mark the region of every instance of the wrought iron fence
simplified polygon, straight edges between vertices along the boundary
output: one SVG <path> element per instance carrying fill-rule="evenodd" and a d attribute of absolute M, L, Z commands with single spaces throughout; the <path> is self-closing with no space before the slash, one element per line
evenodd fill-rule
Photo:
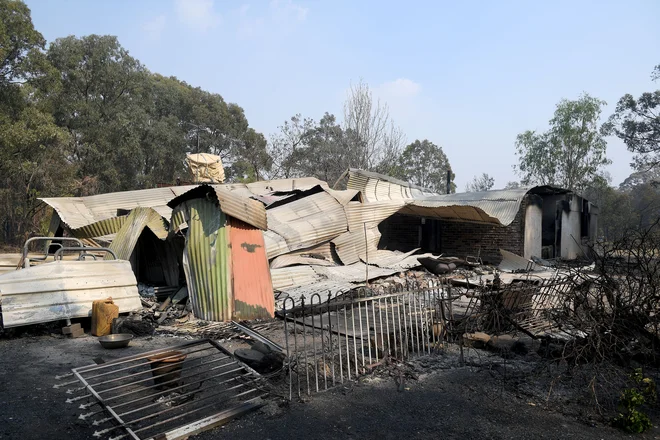
<path fill-rule="evenodd" d="M 284 321 L 285 340 L 289 381 L 289 397 L 321 391 L 354 379 L 387 360 L 404 360 L 417 355 L 430 354 L 451 335 L 452 311 L 452 286 L 445 280 L 431 281 L 424 289 L 417 283 L 411 282 L 384 289 L 361 288 L 350 292 L 323 297 L 317 293 L 309 297 L 287 298 L 280 313 Z"/>
<path fill-rule="evenodd" d="M 316 293 L 308 297 L 286 298 L 279 313 L 284 320 L 286 359 L 289 381 L 289 397 L 322 391 L 355 379 L 376 366 L 391 360 L 402 361 L 418 355 L 431 354 L 445 342 L 458 342 L 462 347 L 464 334 L 480 331 L 496 334 L 520 330 L 536 339 L 557 329 L 553 312 L 569 299 L 572 285 L 566 277 L 543 279 L 528 275 L 512 284 L 478 284 L 467 282 L 452 286 L 452 280 L 444 279 L 425 281 L 424 288 L 418 283 L 409 281 L 392 288 L 361 288 L 345 293 L 321 295 Z"/>

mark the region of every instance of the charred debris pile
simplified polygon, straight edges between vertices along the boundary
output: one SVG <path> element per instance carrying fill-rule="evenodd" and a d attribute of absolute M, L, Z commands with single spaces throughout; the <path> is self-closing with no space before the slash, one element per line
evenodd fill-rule
<path fill-rule="evenodd" d="M 408 363 L 456 352 L 459 366 L 470 364 L 471 350 L 489 350 L 504 357 L 531 354 L 551 365 L 558 377 L 577 370 L 602 371 L 601 366 L 655 365 L 658 352 L 658 287 L 656 231 L 647 231 L 598 248 L 593 246 L 598 208 L 570 191 L 549 187 L 441 195 L 386 176 L 350 169 L 345 175 L 346 189 L 337 190 L 316 179 L 306 178 L 238 184 L 205 183 L 77 198 L 43 199 L 54 211 L 48 235 L 28 242 L 20 255 L 0 255 L 0 287 L 3 329 L 51 322 L 63 327 L 62 332 L 74 338 L 88 331 L 112 344 L 130 344 L 131 338 L 157 334 L 182 336 L 191 343 L 72 371 L 86 405 L 103 407 L 101 422 L 115 423 L 99 432 L 112 438 L 123 429 L 122 437 L 142 438 L 138 432 L 191 432 L 192 426 L 210 427 L 257 407 L 271 394 L 291 399 L 342 384 L 384 368 L 386 372 Z M 150 413 L 128 422 L 104 400 L 105 380 L 96 381 L 96 372 L 110 375 L 132 398 L 120 404 L 128 407 L 156 399 L 157 403 L 136 406 L 126 414 Z M 202 379 L 196 375 L 217 371 L 201 368 L 207 361 L 218 362 L 218 373 Z M 607 381 L 595 373 L 590 383 L 595 394 Z M 203 396 L 197 384 L 208 380 L 220 381 Z M 223 395 L 221 409 L 201 401 Z M 179 412 L 184 424 L 159 416 Z M 189 404 L 202 418 L 184 411 Z M 221 343 L 234 340 L 232 351 Z M 124 392 L 112 397 L 122 402 Z"/>

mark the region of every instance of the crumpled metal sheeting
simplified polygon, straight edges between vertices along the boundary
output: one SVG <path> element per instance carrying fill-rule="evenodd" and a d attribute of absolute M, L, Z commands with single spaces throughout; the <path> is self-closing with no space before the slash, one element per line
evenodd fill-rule
<path fill-rule="evenodd" d="M 282 255 L 277 257 L 271 261 L 270 266 L 271 269 L 275 269 L 289 266 L 302 265 L 308 265 L 312 266 L 316 265 L 321 266 L 335 266 L 334 262 L 324 259 L 309 257 L 305 257 L 297 255 Z"/>
<path fill-rule="evenodd" d="M 366 280 L 367 274 L 367 265 L 361 262 L 345 266 L 332 266 L 334 267 L 316 266 L 312 269 L 318 274 L 328 279 L 338 282 L 362 282 Z M 398 268 L 382 268 L 369 265 L 368 268 L 368 279 L 378 278 L 391 275 L 400 271 Z"/>
<path fill-rule="evenodd" d="M 267 231 L 263 231 L 264 241 L 266 249 L 268 259 L 271 259 L 283 254 L 287 254 L 289 251 L 289 249 L 285 239 L 281 236 L 273 231 L 269 230 Z"/>
<path fill-rule="evenodd" d="M 325 182 L 314 177 L 300 177 L 302 178 L 279 179 L 249 183 L 245 185 L 254 195 L 262 195 L 274 192 L 283 192 L 301 190 L 307 190 L 317 186 L 321 186 L 324 188 L 328 188 L 328 184 Z"/>
<path fill-rule="evenodd" d="M 324 211 L 324 210 L 339 207 L 343 210 L 343 208 L 336 199 L 326 192 L 321 191 L 287 204 L 270 209 L 267 212 L 269 217 L 281 222 L 291 222 L 301 220 Z"/>
<path fill-rule="evenodd" d="M 204 185 L 196 186 L 172 199 L 168 202 L 168 206 L 173 209 L 186 201 L 208 196 L 213 193 L 223 213 L 243 221 L 253 226 L 264 230 L 268 229 L 265 206 L 260 202 L 251 198 L 245 197 L 239 193 L 231 191 L 225 188 L 225 185 Z"/>
<path fill-rule="evenodd" d="M 451 220 L 493 224 L 500 225 L 500 221 L 496 218 L 490 216 L 479 208 L 472 206 L 460 206 L 453 203 L 447 204 L 443 202 L 431 202 L 415 200 L 408 203 L 398 212 L 402 214 L 411 215 L 422 217 Z"/>
<path fill-rule="evenodd" d="M 266 244 L 269 258 L 300 249 L 311 247 L 334 238 L 347 230 L 347 222 L 344 207 L 332 196 L 324 191 L 269 210 L 267 212 L 269 229 Z M 286 250 L 282 245 L 281 239 L 274 237 L 272 232 L 283 238 L 286 243 Z M 275 250 L 270 246 L 277 246 Z"/>
<path fill-rule="evenodd" d="M 504 272 L 510 272 L 525 271 L 530 269 L 535 270 L 536 264 L 532 261 L 504 249 L 500 249 L 500 252 L 503 258 L 498 267 L 498 269 Z M 540 268 L 541 271 L 548 270 L 545 268 Z"/>
<path fill-rule="evenodd" d="M 187 210 L 184 204 L 180 204 L 172 210 L 172 214 L 170 222 L 170 231 L 177 232 L 184 229 L 188 227 L 187 222 L 188 221 L 187 214 Z"/>
<path fill-rule="evenodd" d="M 77 229 L 99 221 L 115 217 L 120 209 L 129 210 L 139 207 L 149 207 L 155 210 L 165 218 L 169 219 L 171 215 L 171 210 L 168 206 L 168 202 L 173 198 L 196 187 L 194 184 L 189 186 L 169 187 L 110 193 L 83 197 L 73 197 L 41 198 L 42 201 L 52 207 L 58 214 L 63 222 L 71 229 Z"/>
<path fill-rule="evenodd" d="M 289 252 L 290 251 L 307 248 L 333 238 L 346 231 L 346 226 L 345 213 L 341 205 L 327 209 L 323 212 L 319 212 L 297 221 L 281 222 L 276 220 L 275 216 L 271 222 L 271 230 L 285 238 Z"/>
<path fill-rule="evenodd" d="M 332 242 L 335 246 L 336 252 L 343 264 L 347 265 L 357 263 L 362 258 L 367 258 L 367 252 L 376 252 L 378 244 L 380 240 L 381 234 L 377 227 L 366 229 L 366 238 L 364 230 L 349 231 L 335 238 Z"/>
<path fill-rule="evenodd" d="M 261 202 L 252 199 L 246 198 L 227 190 L 218 185 L 214 185 L 215 192 L 223 212 L 228 215 L 238 219 L 263 230 L 267 230 L 268 226 L 265 208 Z"/>
<path fill-rule="evenodd" d="M 357 169 L 350 169 L 347 188 L 354 189 L 362 191 L 364 198 L 368 201 L 397 200 L 419 198 L 438 195 L 432 191 L 386 175 Z"/>
<path fill-rule="evenodd" d="M 62 197 L 58 198 L 45 198 L 39 199 L 54 209 L 59 216 L 62 222 L 71 228 L 79 228 L 103 219 L 101 218 L 96 218 L 93 212 L 85 204 L 84 198 L 78 197 Z"/>
<path fill-rule="evenodd" d="M 391 267 L 398 264 L 419 250 L 419 248 L 417 248 L 405 253 L 400 251 L 385 250 L 381 249 L 369 254 L 367 262 L 366 256 L 361 259 L 363 262 L 380 267 Z"/>
<path fill-rule="evenodd" d="M 384 220 L 401 210 L 404 206 L 401 202 L 395 201 L 386 201 L 382 202 L 376 202 L 363 204 L 359 202 L 350 202 L 345 207 L 348 223 L 348 231 L 357 231 L 364 230 L 365 224 L 368 229 L 376 227 Z"/>
<path fill-rule="evenodd" d="M 163 218 L 157 212 L 150 208 L 145 208 L 139 207 L 132 210 L 130 214 L 126 217 L 121 227 L 117 232 L 109 248 L 114 251 L 117 259 L 125 260 L 129 260 L 137 242 L 145 227 L 153 231 L 156 236 L 161 239 L 165 239 L 168 234 Z M 113 255 L 107 254 L 104 259 L 113 259 Z"/>
<path fill-rule="evenodd" d="M 396 201 L 401 203 L 401 213 L 413 215 L 497 224 L 506 226 L 513 222 L 525 195 L 534 188 L 524 188 L 467 193 L 447 194 L 436 194 L 430 191 L 384 175 L 360 170 L 350 169 L 347 188 L 362 191 L 364 199 L 369 202 Z"/>
<path fill-rule="evenodd" d="M 129 219 L 129 215 L 114 217 L 87 225 L 80 228 L 70 230 L 72 236 L 83 239 L 106 237 L 112 236 L 113 240 L 115 235 Z M 153 214 L 149 216 L 148 222 L 145 224 L 158 238 L 163 239 L 167 238 L 168 232 L 166 226 L 161 215 L 151 208 L 142 208 L 138 207 L 131 211 L 142 210 L 147 210 Z"/>
<path fill-rule="evenodd" d="M 323 280 L 323 277 L 315 272 L 311 266 L 291 266 L 277 269 L 271 269 L 271 278 L 274 290 L 278 290 L 281 291 L 291 287 L 297 286 L 308 285 Z"/>
<path fill-rule="evenodd" d="M 80 239 L 87 238 L 94 238 L 108 236 L 116 234 L 125 222 L 128 216 L 126 215 L 111 218 L 92 223 L 82 227 L 69 230 L 72 236 Z"/>
<path fill-rule="evenodd" d="M 349 189 L 345 190 L 341 190 L 325 189 L 326 192 L 331 195 L 342 205 L 346 205 L 354 199 L 360 191 L 358 190 Z"/>

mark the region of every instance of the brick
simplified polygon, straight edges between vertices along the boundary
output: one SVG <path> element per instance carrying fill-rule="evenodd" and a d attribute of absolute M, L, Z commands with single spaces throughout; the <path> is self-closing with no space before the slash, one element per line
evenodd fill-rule
<path fill-rule="evenodd" d="M 76 323 L 69 326 L 66 326 L 62 328 L 62 333 L 65 335 L 73 335 L 74 333 L 78 334 L 79 332 L 83 332 L 84 334 L 84 330 L 82 328 L 80 323 Z"/>
<path fill-rule="evenodd" d="M 70 337 L 75 338 L 80 337 L 85 335 L 84 331 L 85 330 L 79 327 L 78 328 L 72 329 L 70 336 Z"/>

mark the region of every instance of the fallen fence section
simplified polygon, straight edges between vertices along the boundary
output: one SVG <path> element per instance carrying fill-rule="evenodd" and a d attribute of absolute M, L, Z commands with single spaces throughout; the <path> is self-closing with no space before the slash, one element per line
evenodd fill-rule
<path fill-rule="evenodd" d="M 446 326 L 452 322 L 452 287 L 443 280 L 425 289 L 418 289 L 410 285 L 404 285 L 377 293 L 365 288 L 343 294 L 322 296 L 316 292 L 306 303 L 304 296 L 297 301 L 291 298 L 286 299 L 282 310 L 278 313 L 284 320 L 285 341 L 287 357 L 285 366 L 289 379 L 289 396 L 318 392 L 355 379 L 387 359 L 405 360 L 416 355 L 431 354 L 445 339 L 452 329 Z"/>
<path fill-rule="evenodd" d="M 77 404 L 82 411 L 80 419 L 89 420 L 96 429 L 93 436 L 97 438 L 106 437 L 112 440 L 124 439 L 180 439 L 225 423 L 234 418 L 262 406 L 262 397 L 267 395 L 261 376 L 249 367 L 234 359 L 229 352 L 212 340 L 205 339 L 140 354 L 97 365 L 91 365 L 73 369 L 71 373 L 57 378 L 64 381 L 54 387 L 79 386 L 66 392 L 72 395 L 66 403 Z"/>
<path fill-rule="evenodd" d="M 562 339 L 576 337 L 565 327 L 558 326 L 557 316 L 570 302 L 575 280 L 565 277 L 546 279 L 525 275 L 515 282 L 507 285 L 497 283 L 485 284 L 458 283 L 455 279 L 440 278 L 423 289 L 414 284 L 408 283 L 376 292 L 368 288 L 361 288 L 347 293 L 323 296 L 315 292 L 307 301 L 304 296 L 299 299 L 286 298 L 278 314 L 284 321 L 286 364 L 289 381 L 289 398 L 325 390 L 355 379 L 387 360 L 404 361 L 412 357 L 431 354 L 445 342 L 456 342 L 462 345 L 465 337 L 474 332 L 485 332 L 491 334 L 522 332 L 535 339 L 548 337 Z"/>

